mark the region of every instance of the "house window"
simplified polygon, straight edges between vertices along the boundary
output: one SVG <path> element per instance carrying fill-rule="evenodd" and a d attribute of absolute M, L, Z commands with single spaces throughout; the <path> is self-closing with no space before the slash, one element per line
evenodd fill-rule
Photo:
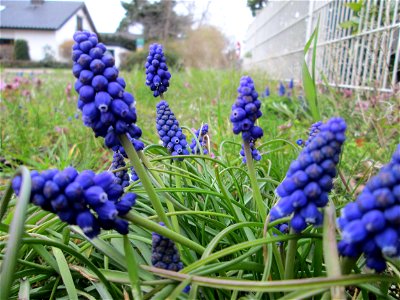
<path fill-rule="evenodd" d="M 82 17 L 78 16 L 77 17 L 77 30 L 82 31 L 83 29 L 83 21 Z"/>

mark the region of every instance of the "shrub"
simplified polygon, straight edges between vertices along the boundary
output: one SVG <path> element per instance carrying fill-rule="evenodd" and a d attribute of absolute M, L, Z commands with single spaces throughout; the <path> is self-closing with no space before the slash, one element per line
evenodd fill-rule
<path fill-rule="evenodd" d="M 15 41 L 14 50 L 14 58 L 17 60 L 30 60 L 29 52 L 29 48 L 28 44 L 26 40 L 17 40 Z"/>
<path fill-rule="evenodd" d="M 69 61 L 71 58 L 72 51 L 72 47 L 74 43 L 74 41 L 72 40 L 65 40 L 59 47 L 59 52 L 61 57 Z"/>
<path fill-rule="evenodd" d="M 147 51 L 141 51 L 139 52 L 130 52 L 121 56 L 121 69 L 124 70 L 131 70 L 134 66 L 143 67 L 143 69 L 148 55 Z M 183 67 L 183 63 L 180 59 L 179 54 L 175 51 L 165 51 L 165 55 L 168 63 L 168 66 L 174 69 L 180 69 Z"/>

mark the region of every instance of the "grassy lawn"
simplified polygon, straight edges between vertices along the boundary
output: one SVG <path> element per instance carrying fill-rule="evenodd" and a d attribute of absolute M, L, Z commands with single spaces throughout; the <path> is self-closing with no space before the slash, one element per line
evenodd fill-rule
<path fill-rule="evenodd" d="M 392 264 L 383 275 L 364 275 L 365 260 L 359 259 L 352 277 L 332 276 L 331 268 L 339 259 L 335 252 L 338 235 L 333 224 L 325 223 L 323 229 L 310 226 L 300 235 L 283 234 L 273 226 L 289 219 L 276 220 L 264 233 L 264 220 L 260 217 L 252 175 L 239 154 L 242 140 L 233 134 L 229 118 L 241 76 L 248 75 L 236 70 L 192 70 L 172 72 L 171 85 L 165 97 L 190 142 L 192 138 L 191 128 L 198 129 L 202 123 L 209 123 L 212 155 L 190 157 L 181 162 L 172 161 L 160 144 L 155 127 L 155 108 L 158 101 L 145 85 L 144 70 L 136 70 L 122 74 L 127 84 L 126 90 L 135 96 L 138 118 L 137 125 L 143 129 L 144 153 L 154 167 L 149 167 L 150 180 L 172 220 L 174 231 L 163 231 L 175 240 L 185 268 L 178 279 L 172 274 L 151 268 L 152 231 L 164 229 L 153 222 L 160 216 L 144 181 L 132 183 L 124 190 L 138 194 L 133 214 L 129 216 L 130 225 L 128 239 L 113 231 L 103 231 L 99 238 L 91 240 L 85 237 L 77 226 L 67 226 L 54 215 L 32 205 L 28 209 L 27 219 L 21 220 L 26 233 L 16 263 L 15 282 L 10 283 L 10 296 L 27 295 L 33 298 L 67 299 L 76 294 L 88 299 L 133 299 L 128 294 L 139 277 L 142 291 L 149 299 L 188 299 L 179 291 L 191 284 L 190 299 L 297 299 L 325 293 L 323 297 L 329 297 L 330 286 L 353 286 L 345 291 L 348 297 L 386 296 L 396 282 Z M 5 72 L 4 81 L 9 85 L 1 90 L 0 193 L 5 195 L 6 186 L 20 164 L 39 171 L 54 168 L 61 169 L 72 165 L 79 171 L 91 169 L 97 172 L 109 169 L 114 154 L 103 145 L 103 138 L 96 139 L 91 129 L 83 126 L 80 112 L 76 107 L 77 95 L 73 88 L 74 78 L 69 70 L 50 70 L 43 73 L 22 73 Z M 346 140 L 338 166 L 341 174 L 334 179 L 334 187 L 329 197 L 336 210 L 331 221 L 340 214 L 340 208 L 355 198 L 370 177 L 389 161 L 399 141 L 398 98 L 372 93 L 363 95 L 318 85 L 318 104 L 324 121 L 334 116 L 341 116 L 347 123 Z M 302 148 L 295 143 L 299 139 L 307 140 L 309 127 L 313 124 L 300 83 L 282 97 L 277 95 L 278 82 L 269 80 L 265 74 L 253 73 L 252 77 L 260 97 L 263 116 L 256 122 L 265 131 L 257 146 L 263 156 L 260 162 L 254 162 L 256 182 L 267 212 L 277 201 L 276 188 L 284 178 L 291 161 L 297 157 Z M 0 205 L 0 262 L 5 257 L 6 241 L 13 239 L 7 232 L 13 219 L 20 219 L 14 212 L 17 201 L 13 195 L 8 208 Z M 296 281 L 282 282 L 289 277 L 283 267 L 291 247 Z M 271 91 L 270 97 L 263 96 L 267 85 Z M 135 258 L 141 269 L 135 274 Z M 184 281 L 180 286 L 170 279 Z M 395 298 L 394 292 L 390 292 L 389 300 Z M 326 241 L 330 229 L 334 234 Z M 280 282 L 285 283 L 285 290 L 281 290 Z M 292 247 L 298 239 L 298 249 Z"/>

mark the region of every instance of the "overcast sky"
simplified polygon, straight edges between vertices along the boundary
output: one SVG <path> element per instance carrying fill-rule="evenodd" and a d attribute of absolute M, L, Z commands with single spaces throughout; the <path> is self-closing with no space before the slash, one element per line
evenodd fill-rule
<path fill-rule="evenodd" d="M 185 4 L 193 4 L 195 15 L 195 20 L 199 20 L 209 2 L 208 11 L 208 15 L 207 22 L 220 28 L 223 33 L 232 41 L 243 41 L 247 29 L 253 18 L 252 18 L 250 9 L 246 7 L 247 0 L 185 0 Z M 98 31 L 111 33 L 115 31 L 124 15 L 125 11 L 120 4 L 120 0 L 84 0 L 86 5 Z M 178 9 L 184 11 L 182 7 Z"/>

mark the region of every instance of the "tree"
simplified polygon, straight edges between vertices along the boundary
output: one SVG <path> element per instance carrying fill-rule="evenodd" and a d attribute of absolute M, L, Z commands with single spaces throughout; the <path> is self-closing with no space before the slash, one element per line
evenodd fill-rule
<path fill-rule="evenodd" d="M 226 51 L 228 44 L 228 40 L 218 28 L 208 25 L 204 25 L 196 29 L 189 31 L 186 39 L 182 41 L 179 41 L 180 46 L 178 50 L 183 58 L 185 67 L 191 67 L 203 69 L 212 68 L 223 68 L 228 66 L 228 60 L 226 55 Z"/>
<path fill-rule="evenodd" d="M 266 4 L 269 1 L 267 0 L 247 0 L 247 5 L 251 10 L 253 16 L 255 16 L 257 11 L 258 10 L 262 9 Z"/>
<path fill-rule="evenodd" d="M 184 35 L 186 29 L 189 28 L 192 22 L 192 14 L 184 15 L 177 14 L 174 8 L 178 2 L 171 0 L 154 1 L 142 0 L 132 0 L 129 2 L 121 2 L 126 12 L 125 16 L 119 26 L 118 31 L 126 33 L 131 25 L 140 24 L 143 26 L 143 32 L 144 38 L 148 41 L 161 40 L 165 43 L 168 38 L 176 39 Z"/>

